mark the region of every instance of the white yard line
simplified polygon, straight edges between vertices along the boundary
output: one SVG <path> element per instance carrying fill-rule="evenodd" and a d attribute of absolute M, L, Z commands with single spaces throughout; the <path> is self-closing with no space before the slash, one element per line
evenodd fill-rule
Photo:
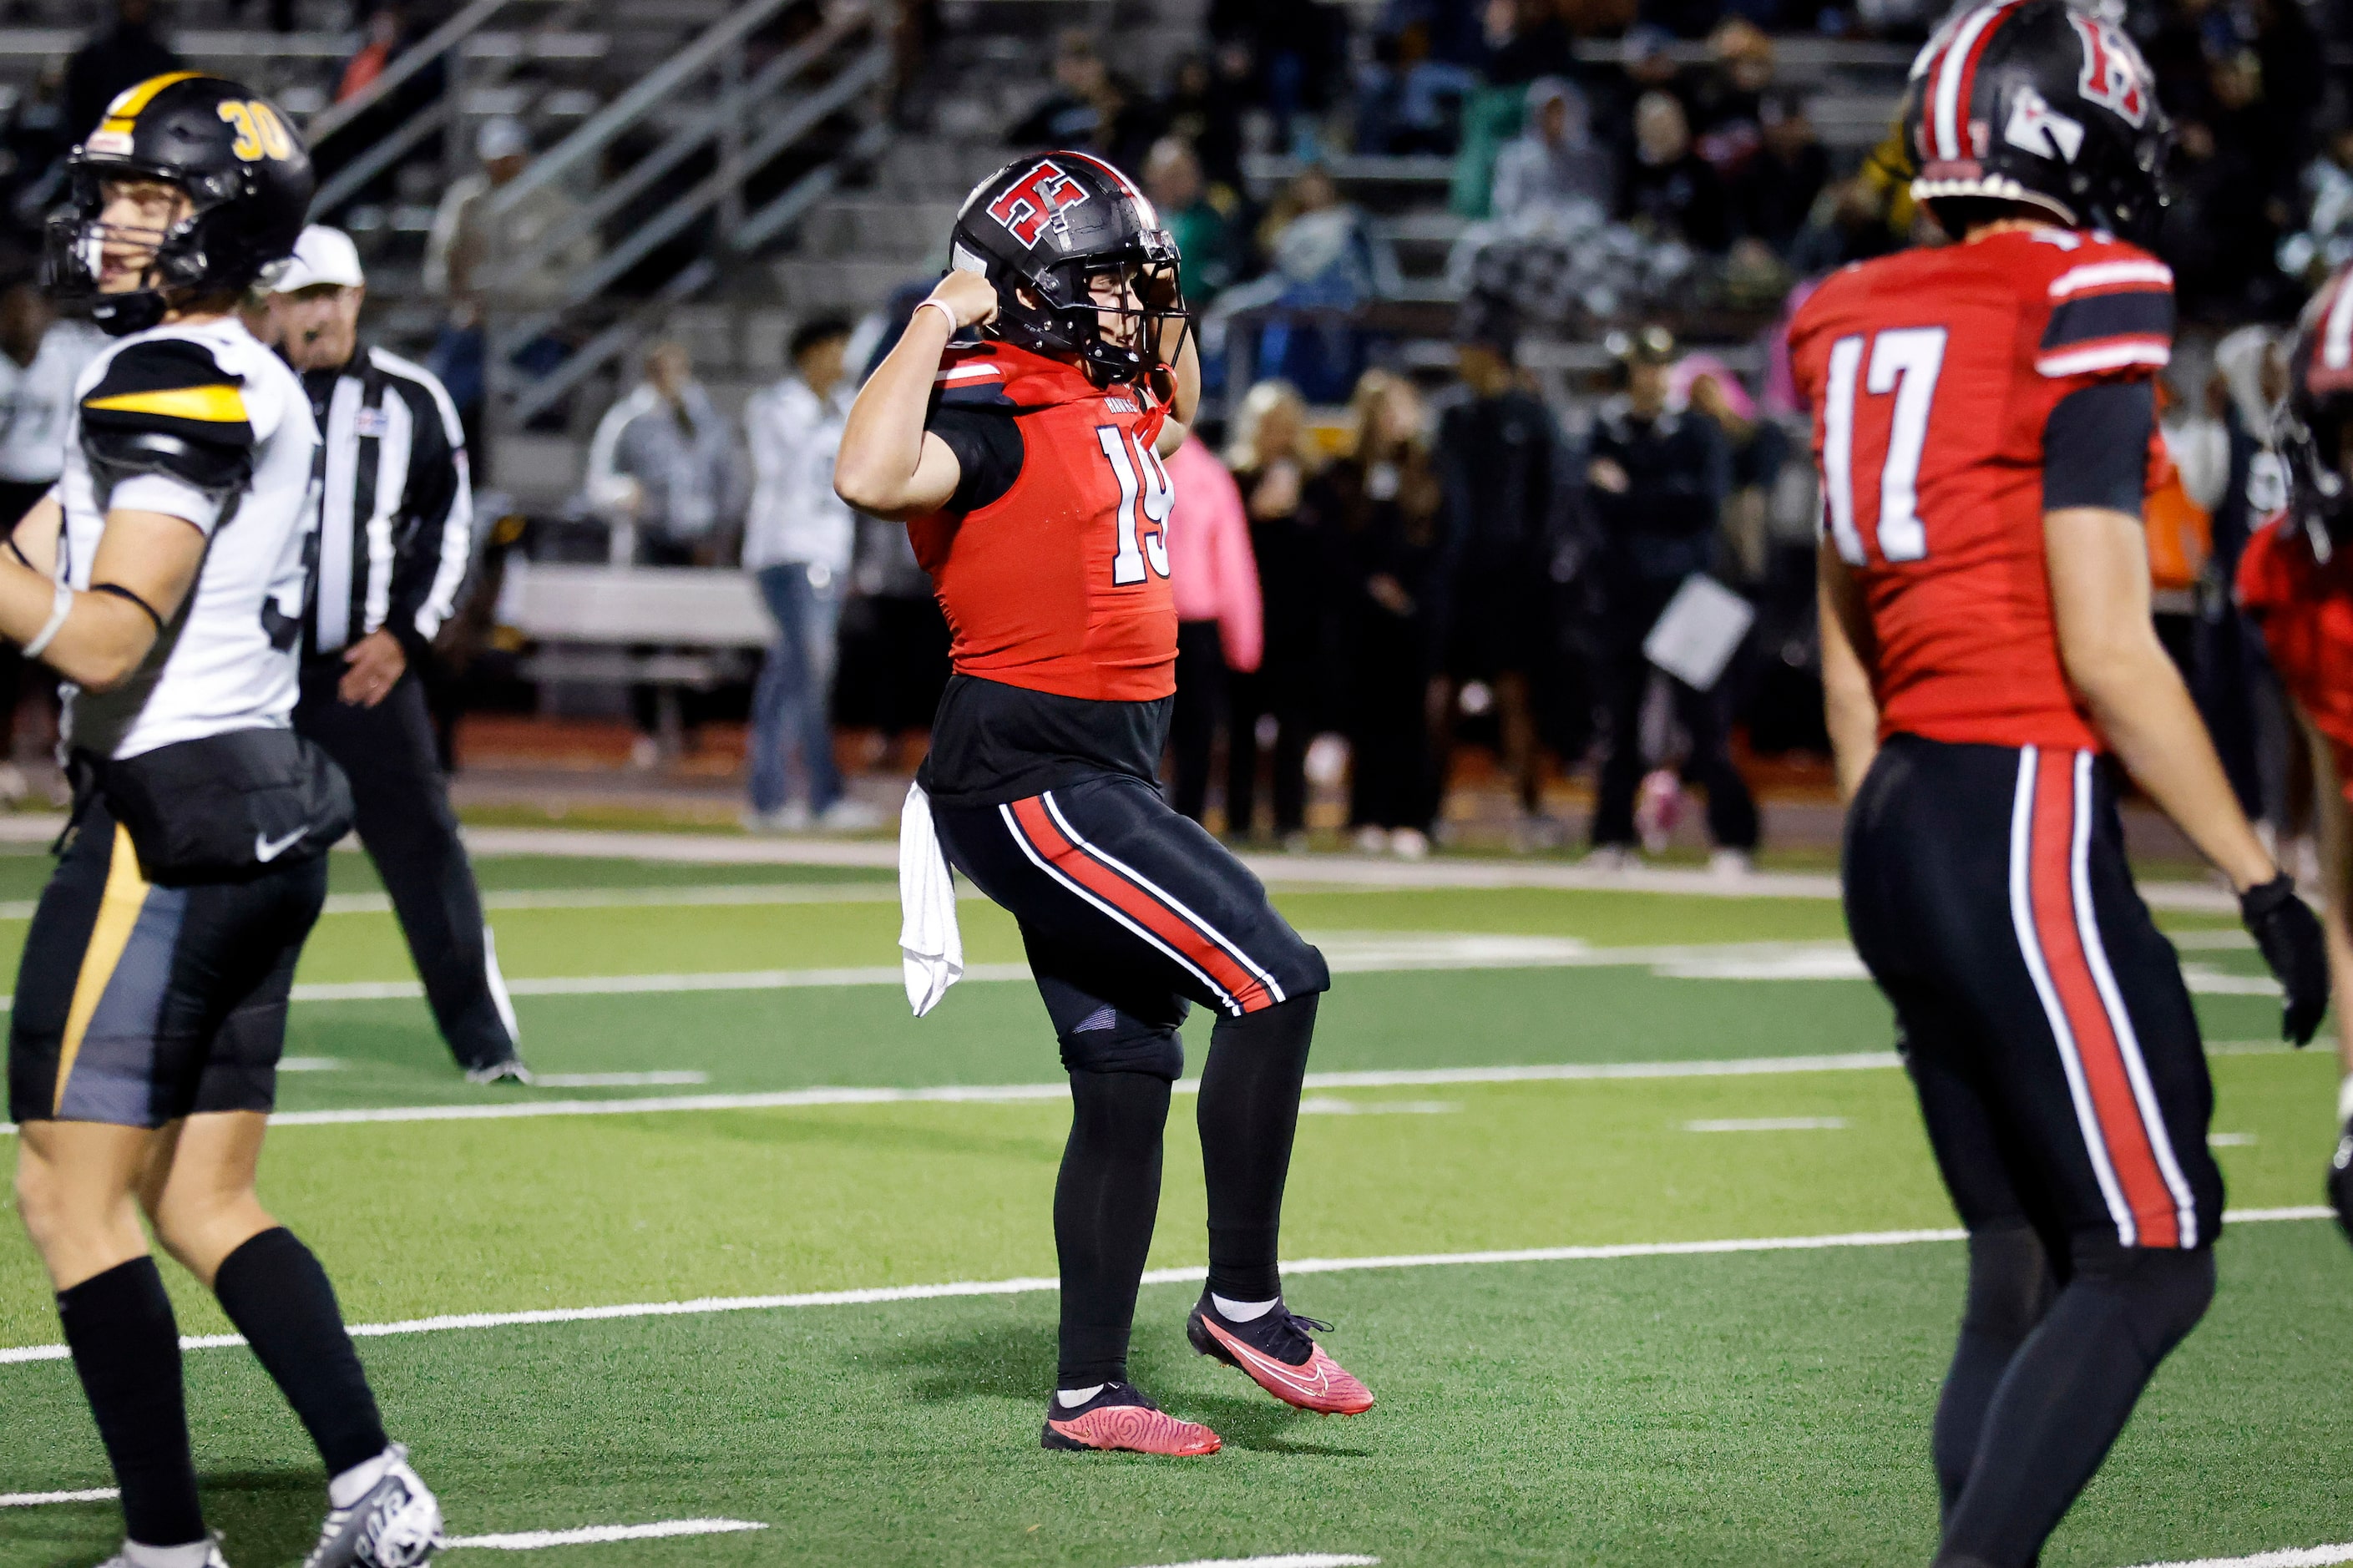
<path fill-rule="evenodd" d="M 588 1100 L 501 1100 L 444 1105 L 364 1108 L 274 1113 L 270 1125 L 288 1127 L 449 1121 L 478 1121 L 914 1103 L 1012 1103 L 1061 1100 L 1068 1093 L 1067 1083 L 915 1087 L 840 1086 L 748 1093 L 688 1095 Z M 1784 1058 L 1654 1062 L 1547 1064 L 1451 1068 L 1344 1071 L 1306 1074 L 1303 1088 L 1324 1089 L 1536 1082 L 1730 1077 L 1894 1068 L 1902 1059 L 1892 1051 Z M 1187 1078 L 1173 1086 L 1178 1094 L 1198 1093 L 1199 1079 Z M 0 1123 L 0 1136 L 14 1132 L 14 1124 Z"/>
<path fill-rule="evenodd" d="M 1704 1133 L 1844 1130 L 1850 1124 L 1843 1117 L 1786 1117 L 1743 1119 L 1705 1119 L 1687 1121 L 1681 1124 L 1684 1131 Z"/>
<path fill-rule="evenodd" d="M 1331 1097 L 1311 1096 L 1302 1100 L 1298 1109 L 1301 1115 L 1443 1114 L 1461 1111 L 1462 1106 L 1457 1102 L 1422 1100 L 1360 1101 Z"/>
<path fill-rule="evenodd" d="M 32 1493 L 0 1494 L 0 1508 L 24 1507 L 111 1500 L 120 1495 L 117 1488 L 96 1489 Z"/>
<path fill-rule="evenodd" d="M 2147 1564 L 2142 1568 L 2322 1568 L 2326 1565 L 2353 1563 L 2353 1542 L 2298 1549 L 2284 1549 L 2235 1558 Z"/>
<path fill-rule="evenodd" d="M 508 1327 L 1041 1293 L 1059 1289 L 1054 1278 L 1029 1277 L 1004 1279 L 561 1309 L 450 1315 L 349 1327 L 353 1337 L 384 1337 Z M 1283 1272 L 1297 1275 L 1427 1268 L 1864 1248 L 1964 1240 L 1961 1229 L 1937 1228 L 1808 1236 L 1284 1260 Z M 2226 1225 L 2333 1218 L 2334 1211 L 2323 1205 L 2227 1212 Z M 65 1344 L 0 1348 L 0 1364 L 67 1360 Z M 1205 1267 L 1150 1269 L 1141 1278 L 1144 1284 L 1197 1283 L 1208 1278 Z M 244 1343 L 237 1335 L 183 1336 L 183 1351 L 226 1348 Z"/>
<path fill-rule="evenodd" d="M 1829 873 L 1760 872 L 1726 878 L 1703 868 L 1642 867 L 1607 872 L 1567 862 L 1442 856 L 1419 864 L 1341 854 L 1297 856 L 1250 852 L 1240 857 L 1271 887 L 1399 890 L 1525 888 L 1682 894 L 1701 897 L 1837 899 L 1839 879 Z M 707 865 L 793 865 L 893 870 L 898 847 L 889 839 L 750 838 L 729 835 L 515 827 L 469 827 L 463 832 L 468 845 L 478 855 L 541 856 Z M 2227 889 L 2207 882 L 2167 879 L 2144 882 L 2139 890 L 2151 907 L 2176 911 L 2236 913 L 2236 900 Z M 62 815 L 0 813 L 0 842 L 47 843 L 64 824 Z"/>
<path fill-rule="evenodd" d="M 533 1086 L 548 1088 L 607 1088 L 669 1085 L 675 1086 L 699 1085 L 708 1082 L 709 1074 L 697 1070 L 652 1070 L 641 1071 L 571 1073 L 538 1073 L 533 1076 Z"/>
<path fill-rule="evenodd" d="M 1253 1557 L 1190 1561 L 1180 1563 L 1159 1565 L 1155 1568 L 1370 1568 L 1382 1561 L 1377 1556 L 1327 1553 L 1293 1553 Z"/>
<path fill-rule="evenodd" d="M 765 1522 L 721 1519 L 691 1519 L 628 1525 L 600 1525 L 565 1530 L 495 1534 L 448 1539 L 442 1551 L 471 1550 L 529 1551 L 562 1546 L 763 1531 L 771 1527 Z"/>

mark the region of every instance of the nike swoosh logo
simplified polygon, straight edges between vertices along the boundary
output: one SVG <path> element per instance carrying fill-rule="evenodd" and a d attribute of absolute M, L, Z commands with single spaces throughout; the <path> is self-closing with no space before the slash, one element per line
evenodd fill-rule
<path fill-rule="evenodd" d="M 259 862 L 269 863 L 305 836 L 308 828 L 299 828 L 274 842 L 258 832 L 255 847 L 255 858 Z"/>
<path fill-rule="evenodd" d="M 1282 1363 L 1259 1351 L 1205 1318 L 1205 1324 L 1222 1344 L 1254 1367 L 1262 1369 L 1269 1374 L 1306 1394 L 1328 1392 L 1328 1373 L 1319 1369 L 1312 1378 L 1302 1375 L 1302 1370 Z"/>

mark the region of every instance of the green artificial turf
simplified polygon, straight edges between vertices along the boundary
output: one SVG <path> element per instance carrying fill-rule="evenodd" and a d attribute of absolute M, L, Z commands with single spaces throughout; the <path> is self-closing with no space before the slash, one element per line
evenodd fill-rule
<path fill-rule="evenodd" d="M 548 1560 L 640 1564 L 1060 1564 L 1099 1568 L 1286 1552 L 1357 1552 L 1393 1564 L 1873 1564 L 1926 1562 L 1936 1526 L 1925 1435 L 1959 1294 L 1960 1249 L 1935 1245 L 1852 1251 L 1402 1270 L 1319 1279 L 1314 1300 L 1340 1323 L 1328 1342 L 1380 1395 L 1374 1412 L 1345 1423 L 1286 1412 L 1181 1344 L 1187 1286 L 1145 1289 L 1134 1373 L 1169 1406 L 1219 1428 L 1228 1448 L 1198 1462 L 1040 1453 L 1035 1433 L 1052 1363 L 1052 1299 L 1043 1295 L 501 1330 L 371 1342 L 365 1349 L 393 1426 L 409 1439 L 460 1533 L 712 1516 L 768 1522 L 767 1532 L 562 1551 Z M 2102 1476 L 2043 1559 L 2052 1568 L 2086 1568 L 2337 1540 L 2353 1497 L 2329 1390 L 2353 1377 L 2353 1325 L 2337 1307 L 2353 1277 L 2333 1235 L 2306 1224 L 2244 1228 L 2223 1241 L 2223 1290 L 2207 1323 L 2162 1373 Z M 248 1356 L 230 1350 L 189 1356 L 210 1510 L 241 1568 L 298 1562 L 319 1516 L 319 1480 L 296 1429 Z M 11 1455 L 10 1477 L 46 1489 L 93 1484 L 104 1470 L 65 1367 L 8 1368 L 10 1426 L 41 1433 L 41 1446 Z M 0 1515 L 0 1565 L 86 1564 L 111 1546 L 117 1523 L 104 1504 Z"/>
<path fill-rule="evenodd" d="M 1330 1346 L 1383 1400 L 1349 1424 L 1288 1414 L 1182 1345 L 1183 1284 L 1145 1289 L 1135 1375 L 1168 1406 L 1219 1428 L 1229 1450 L 1202 1463 L 1041 1455 L 1034 1444 L 1053 1355 L 1051 1293 L 470 1331 L 363 1341 L 392 1423 L 446 1495 L 458 1533 L 714 1516 L 767 1521 L 766 1532 L 551 1549 L 550 1563 L 1137 1565 L 1290 1552 L 1357 1552 L 1398 1563 L 1882 1563 L 1926 1562 L 1936 1529 L 1925 1432 L 1958 1300 L 1959 1249 L 1937 1245 L 1299 1275 L 1293 1302 L 1341 1324 Z M 1068 1110 L 1054 1099 L 280 1127 L 264 1156 L 263 1198 L 322 1253 L 353 1321 L 1051 1275 L 1049 1206 Z M 1327 1258 L 1949 1227 L 1904 1075 L 1886 1067 L 1832 1072 L 1312 1089 L 1287 1200 L 1285 1255 Z M 919 1022 L 892 985 L 519 998 L 527 1051 L 549 1072 L 698 1071 L 704 1086 L 484 1092 L 458 1084 L 419 1001 L 297 1003 L 289 1053 L 336 1064 L 280 1080 L 288 1110 L 745 1092 L 819 1085 L 1039 1084 L 1059 1079 L 1052 1040 L 1028 984 L 969 982 Z M 2239 1226 L 2222 1244 L 2223 1292 L 2045 1560 L 2053 1568 L 2231 1554 L 2345 1539 L 2353 1489 L 2328 1390 L 2353 1373 L 2353 1323 L 2339 1310 L 2353 1263 L 2331 1226 L 2295 1222 Z M 1881 1053 L 1891 1044 L 1886 1007 L 1862 981 L 1677 980 L 1634 966 L 1343 974 L 1324 1005 L 1313 1067 L 1324 1072 Z M 896 913 L 886 902 L 500 911 L 500 949 L 511 976 L 890 963 Z M 1835 903 L 1517 890 L 1285 895 L 1303 930 L 1541 935 L 1632 945 L 1835 938 Z M 319 1480 L 301 1434 L 243 1351 L 186 1358 L 206 1495 L 238 1568 L 298 1562 L 318 1521 Z M 2219 1156 L 2239 1208 L 2311 1204 L 2331 1136 L 2332 1065 L 2322 1055 L 2217 1056 Z M 67 1363 L 0 1364 L 0 1493 L 106 1485 L 104 1464 Z M 0 1568 L 83 1568 L 117 1539 L 111 1504 L 0 1510 Z M 747 879 L 741 868 L 518 860 L 486 866 L 486 885 L 526 889 L 689 886 Z M 1189 1095 L 1176 1100 L 1154 1267 L 1198 1265 L 1204 1216 Z M 408 973 L 388 916 L 344 913 L 323 921 L 304 979 L 397 978 Z M 54 1342 L 51 1298 L 11 1217 L 0 1224 L 0 1346 Z M 2260 1040 L 2277 1016 L 2268 996 L 2206 995 L 2199 1007 L 2214 1038 Z M 1694 1120 L 1839 1118 L 1835 1131 L 1694 1132 Z M 217 1308 L 167 1265 L 185 1331 L 224 1331 Z M 975 962 L 997 962 L 1007 929 L 984 905 L 965 905 Z M 2199 949 L 2190 960 L 2226 975 L 2259 973 L 2253 952 Z M 1210 1020 L 1198 1012 L 1187 1036 L 1197 1071 Z"/>

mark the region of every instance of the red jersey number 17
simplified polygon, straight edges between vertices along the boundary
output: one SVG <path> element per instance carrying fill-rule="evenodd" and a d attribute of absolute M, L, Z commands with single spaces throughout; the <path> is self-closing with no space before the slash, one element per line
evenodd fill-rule
<path fill-rule="evenodd" d="M 1859 396 L 1894 397 L 1879 475 L 1876 537 L 1881 559 L 1888 563 L 1922 560 L 1927 553 L 1926 532 L 1916 510 L 1916 488 L 1935 393 L 1948 338 L 1944 326 L 1883 329 L 1867 342 L 1862 333 L 1840 338 L 1829 354 L 1822 415 L 1822 467 L 1828 526 L 1841 558 L 1852 565 L 1867 564 L 1865 546 L 1856 523 L 1855 486 L 1871 479 L 1854 472 L 1855 438 Z"/>
<path fill-rule="evenodd" d="M 1117 544 L 1113 563 L 1113 585 L 1130 585 L 1146 581 L 1146 569 L 1165 579 L 1170 575 L 1166 527 L 1173 507 L 1173 487 L 1157 454 L 1139 441 L 1131 442 L 1116 426 L 1097 426 L 1100 444 L 1121 489 L 1116 519 Z"/>

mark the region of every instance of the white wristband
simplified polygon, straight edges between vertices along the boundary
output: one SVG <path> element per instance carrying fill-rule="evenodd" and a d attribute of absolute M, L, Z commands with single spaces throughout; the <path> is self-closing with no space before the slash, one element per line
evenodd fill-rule
<path fill-rule="evenodd" d="M 75 597 L 74 591 L 67 582 L 60 580 L 56 585 L 50 615 L 41 629 L 29 640 L 23 645 L 22 653 L 26 658 L 37 658 L 46 650 L 68 618 Z"/>
<path fill-rule="evenodd" d="M 914 312 L 911 314 L 910 322 L 912 326 L 914 314 L 919 314 L 922 310 L 928 308 L 938 310 L 946 321 L 948 331 L 952 338 L 960 328 L 952 310 L 942 302 L 934 299 L 927 298 L 918 303 Z"/>

